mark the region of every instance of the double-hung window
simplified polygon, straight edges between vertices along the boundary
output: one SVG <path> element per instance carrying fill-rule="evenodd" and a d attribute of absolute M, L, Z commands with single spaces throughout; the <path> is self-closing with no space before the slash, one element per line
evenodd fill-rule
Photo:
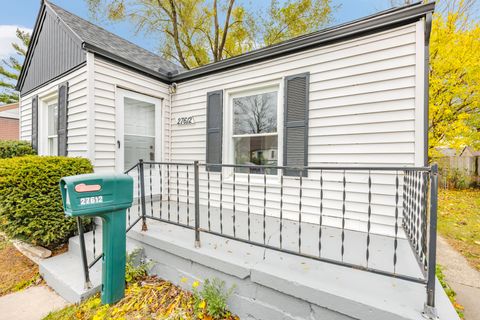
<path fill-rule="evenodd" d="M 235 172 L 252 173 L 263 173 L 264 169 L 254 168 L 253 166 L 263 165 L 268 166 L 277 166 L 279 157 L 278 116 L 278 89 L 273 88 L 261 91 L 239 94 L 235 94 L 231 100 L 232 120 L 232 127 L 231 134 L 233 146 L 233 159 L 235 164 L 249 166 L 253 168 L 237 167 Z M 264 170 L 268 174 L 276 174 L 277 170 L 268 168 Z"/>
<path fill-rule="evenodd" d="M 214 172 L 223 172 L 223 168 L 220 164 L 235 164 L 235 173 L 255 173 L 273 175 L 278 175 L 282 172 L 274 168 L 284 166 L 293 168 L 297 167 L 308 166 L 308 121 L 309 99 L 309 72 L 300 74 L 290 75 L 281 80 L 275 80 L 246 86 L 242 88 L 217 89 L 206 93 L 206 156 L 207 170 Z M 289 176 L 298 176 L 300 172 L 296 169 L 288 170 L 284 168 L 283 174 Z M 302 174 L 306 177 L 307 171 L 303 170 Z"/>
<path fill-rule="evenodd" d="M 55 100 L 47 104 L 47 151 L 48 155 L 58 155 L 58 106 L 56 100 Z"/>

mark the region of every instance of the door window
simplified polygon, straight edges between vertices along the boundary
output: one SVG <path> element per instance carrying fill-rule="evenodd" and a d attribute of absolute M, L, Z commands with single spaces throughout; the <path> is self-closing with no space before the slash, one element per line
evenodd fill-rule
<path fill-rule="evenodd" d="M 124 97 L 124 169 L 128 169 L 135 165 L 139 159 L 143 159 L 145 161 L 155 161 L 155 137 L 156 133 L 155 122 L 155 104 L 127 97 Z"/>

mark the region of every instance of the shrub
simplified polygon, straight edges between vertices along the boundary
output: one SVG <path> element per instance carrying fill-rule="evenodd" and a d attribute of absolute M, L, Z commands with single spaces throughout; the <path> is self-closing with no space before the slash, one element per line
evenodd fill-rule
<path fill-rule="evenodd" d="M 134 250 L 129 254 L 127 254 L 126 259 L 126 273 L 125 278 L 127 283 L 134 282 L 138 281 L 147 276 L 149 269 L 153 266 L 152 262 L 146 262 L 144 258 L 142 257 L 143 253 L 142 249 L 138 248 Z"/>
<path fill-rule="evenodd" d="M 225 282 L 217 278 L 213 278 L 212 280 L 208 279 L 205 280 L 202 290 L 198 290 L 199 283 L 195 281 L 192 286 L 193 290 L 194 309 L 197 316 L 206 314 L 212 319 L 223 319 L 229 317 L 230 313 L 227 308 L 227 301 L 232 294 L 236 286 L 232 286 L 228 291 L 225 286 Z"/>
<path fill-rule="evenodd" d="M 65 243 L 69 237 L 73 235 L 76 229 L 76 221 L 65 216 L 61 200 L 59 181 L 60 177 L 93 172 L 92 164 L 86 159 L 78 158 L 56 157 L 26 156 L 0 160 L 0 228 L 10 236 L 20 238 L 33 244 L 54 248 L 60 244 Z"/>
<path fill-rule="evenodd" d="M 5 140 L 0 141 L 0 159 L 10 158 L 27 155 L 34 155 L 35 153 L 29 142 L 25 141 Z"/>
<path fill-rule="evenodd" d="M 468 175 L 466 171 L 458 169 L 454 168 L 456 169 L 451 169 L 448 171 L 447 178 L 447 184 L 449 188 L 457 189 L 459 190 L 466 189 L 470 187 L 472 183 L 471 179 Z"/>

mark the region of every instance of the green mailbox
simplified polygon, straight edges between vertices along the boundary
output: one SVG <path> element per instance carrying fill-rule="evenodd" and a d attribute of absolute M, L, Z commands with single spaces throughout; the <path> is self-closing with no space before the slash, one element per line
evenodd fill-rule
<path fill-rule="evenodd" d="M 133 178 L 125 174 L 85 174 L 75 176 L 63 177 L 60 182 L 60 186 L 65 213 L 71 217 L 97 216 L 102 218 L 102 235 L 103 245 L 102 268 L 102 287 L 101 298 L 103 304 L 112 304 L 123 298 L 125 287 L 126 241 L 126 211 L 133 203 Z"/>

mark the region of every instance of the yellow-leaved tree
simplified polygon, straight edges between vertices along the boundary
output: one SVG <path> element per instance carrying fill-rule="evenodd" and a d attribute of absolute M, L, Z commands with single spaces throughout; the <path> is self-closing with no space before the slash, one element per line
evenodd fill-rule
<path fill-rule="evenodd" d="M 176 62 L 186 69 L 190 69 L 238 55 L 254 49 L 274 44 L 316 30 L 330 22 L 331 14 L 335 7 L 331 4 L 331 0 L 269 0 L 264 2 L 250 3 L 240 0 L 86 0 L 93 18 L 105 18 L 111 21 L 131 20 L 137 32 L 144 32 L 149 35 L 158 36 L 161 41 L 159 50 L 165 58 Z"/>
<path fill-rule="evenodd" d="M 472 146 L 480 149 L 480 24 L 469 16 L 469 9 L 472 1 L 447 1 L 444 10 L 434 15 L 430 45 L 430 85 L 429 94 L 430 98 L 429 113 L 429 158 L 439 156 L 437 147 L 447 147 L 459 149 L 465 146 Z"/>

